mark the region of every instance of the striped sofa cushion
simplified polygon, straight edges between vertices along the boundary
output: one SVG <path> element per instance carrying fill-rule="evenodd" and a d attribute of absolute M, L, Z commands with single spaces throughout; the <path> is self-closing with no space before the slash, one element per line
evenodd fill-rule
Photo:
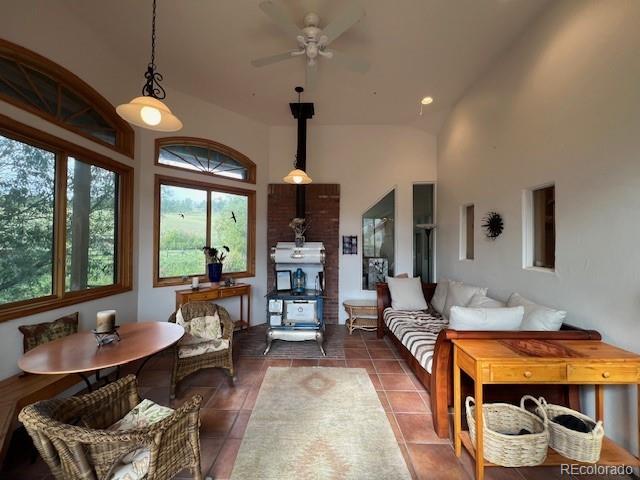
<path fill-rule="evenodd" d="M 413 355 L 427 372 L 431 373 L 433 355 L 436 339 L 440 331 L 448 326 L 448 321 L 435 311 L 404 311 L 387 308 L 384 312 L 384 321 L 389 329 Z"/>

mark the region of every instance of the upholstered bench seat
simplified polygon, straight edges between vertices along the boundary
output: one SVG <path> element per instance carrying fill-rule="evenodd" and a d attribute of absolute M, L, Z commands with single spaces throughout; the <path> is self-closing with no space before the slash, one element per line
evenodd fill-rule
<path fill-rule="evenodd" d="M 384 312 L 384 320 L 388 328 L 403 345 L 407 348 L 420 364 L 427 372 L 431 373 L 434 350 L 437 338 L 440 331 L 448 326 L 448 321 L 435 311 L 413 311 L 395 310 L 391 308 L 387 308 Z"/>

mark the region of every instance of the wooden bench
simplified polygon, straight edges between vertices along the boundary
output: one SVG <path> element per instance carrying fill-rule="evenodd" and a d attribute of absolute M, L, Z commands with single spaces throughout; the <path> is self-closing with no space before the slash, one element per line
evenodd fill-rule
<path fill-rule="evenodd" d="M 79 383 L 78 376 L 71 374 L 49 375 L 19 374 L 0 381 L 0 467 L 4 461 L 13 433 L 19 425 L 17 417 L 22 408 L 37 401 L 49 399 L 61 393 Z"/>

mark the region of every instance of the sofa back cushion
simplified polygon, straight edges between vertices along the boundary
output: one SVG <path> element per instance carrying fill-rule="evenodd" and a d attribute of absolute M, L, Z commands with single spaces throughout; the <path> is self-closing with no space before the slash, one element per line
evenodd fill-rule
<path fill-rule="evenodd" d="M 443 314 L 446 318 L 450 318 L 450 313 L 451 307 L 456 306 L 466 307 L 475 294 L 479 294 L 485 296 L 487 292 L 487 288 L 478 287 L 455 282 L 449 282 L 449 286 Z"/>
<path fill-rule="evenodd" d="M 426 310 L 428 306 L 423 293 L 421 279 L 417 277 L 415 278 L 396 278 L 388 277 L 387 282 L 391 298 L 391 307 L 395 310 Z"/>
<path fill-rule="evenodd" d="M 447 279 L 441 279 L 437 284 L 433 297 L 431 300 L 431 304 L 438 313 L 443 314 L 445 308 L 446 302 L 450 281 Z"/>
<path fill-rule="evenodd" d="M 511 308 L 474 308 L 451 306 L 449 328 L 459 330 L 506 331 L 519 330 L 524 314 L 524 307 L 520 306 Z"/>
<path fill-rule="evenodd" d="M 479 294 L 475 294 L 467 305 L 467 307 L 472 308 L 503 308 L 507 305 L 505 303 L 487 296 Z"/>
<path fill-rule="evenodd" d="M 545 306 L 537 304 L 529 300 L 517 293 L 513 293 L 510 297 L 507 303 L 507 307 L 524 306 L 524 317 L 520 329 L 526 331 L 559 331 L 568 312 L 561 310 L 555 310 Z"/>

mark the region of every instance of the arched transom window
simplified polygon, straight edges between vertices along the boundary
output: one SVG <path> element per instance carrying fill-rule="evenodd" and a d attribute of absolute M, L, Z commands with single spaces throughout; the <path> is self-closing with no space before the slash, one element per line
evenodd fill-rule
<path fill-rule="evenodd" d="M 0 39 L 0 99 L 37 115 L 60 126 L 131 157 L 134 149 L 134 133 L 132 128 L 116 114 L 114 107 L 94 89 L 78 77 L 63 67 L 36 53 L 7 41 Z"/>
<path fill-rule="evenodd" d="M 193 172 L 197 172 L 209 175 L 251 183 L 256 183 L 256 166 L 248 157 L 230 147 L 210 140 L 188 137 L 172 137 L 168 138 L 161 138 L 156 140 L 156 164 Z"/>

